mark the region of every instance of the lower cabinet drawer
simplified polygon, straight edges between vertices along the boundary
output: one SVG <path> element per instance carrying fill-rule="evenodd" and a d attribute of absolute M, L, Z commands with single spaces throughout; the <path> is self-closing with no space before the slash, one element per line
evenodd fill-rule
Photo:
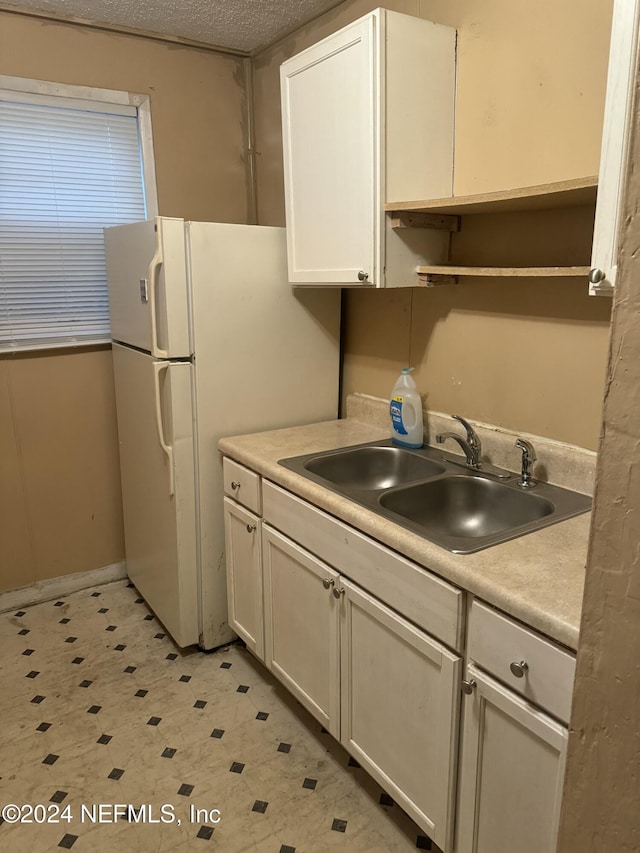
<path fill-rule="evenodd" d="M 467 653 L 469 658 L 514 690 L 564 722 L 569 722 L 575 667 L 575 657 L 571 654 L 482 603 L 474 600 L 470 610 Z"/>
<path fill-rule="evenodd" d="M 452 648 L 458 650 L 462 649 L 464 640 L 464 592 L 356 530 L 268 481 L 263 481 L 263 519 L 358 584 L 402 615 Z"/>
<path fill-rule="evenodd" d="M 225 457 L 223 461 L 223 471 L 224 493 L 232 498 L 258 515 L 261 515 L 262 505 L 261 499 L 260 476 L 256 473 L 234 461 Z"/>

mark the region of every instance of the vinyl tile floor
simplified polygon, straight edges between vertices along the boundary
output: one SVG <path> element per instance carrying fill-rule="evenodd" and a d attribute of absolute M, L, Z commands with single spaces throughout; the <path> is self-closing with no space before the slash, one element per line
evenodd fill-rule
<path fill-rule="evenodd" d="M 338 851 L 385 853 L 438 849 L 395 803 L 239 643 L 208 653 L 177 648 L 134 587 L 124 580 L 0 615 L 0 807 L 0 850 L 32 853 L 69 849 L 99 853 L 155 853 L 193 851 L 281 853 L 320 853 Z"/>

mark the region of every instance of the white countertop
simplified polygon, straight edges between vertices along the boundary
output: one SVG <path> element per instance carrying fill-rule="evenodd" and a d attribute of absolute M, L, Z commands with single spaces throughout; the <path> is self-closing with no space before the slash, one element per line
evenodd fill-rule
<path fill-rule="evenodd" d="M 219 446 L 222 453 L 349 524 L 441 576 L 573 650 L 577 648 L 591 512 L 558 523 L 541 530 L 470 555 L 453 554 L 388 520 L 278 464 L 279 459 L 388 438 L 388 430 L 350 419 L 322 423 L 220 439 Z"/>

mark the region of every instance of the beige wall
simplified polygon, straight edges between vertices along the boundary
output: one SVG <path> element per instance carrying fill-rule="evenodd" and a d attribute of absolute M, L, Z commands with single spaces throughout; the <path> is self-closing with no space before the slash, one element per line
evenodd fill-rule
<path fill-rule="evenodd" d="M 585 0 L 578 16 L 573 3 L 547 0 L 532 4 L 522 0 L 485 0 L 471 4 L 466 0 L 389 0 L 382 4 L 373 0 L 349 0 L 255 58 L 254 65 L 259 222 L 266 224 L 284 224 L 279 87 L 279 65 L 287 58 L 380 5 L 393 10 L 423 17 L 458 29 L 454 194 L 458 195 L 504 189 L 597 174 L 613 0 Z"/>
<path fill-rule="evenodd" d="M 14 588 L 45 578 L 101 567 L 124 559 L 117 438 L 110 348 L 0 357 L 0 590 Z M 0 11 L 0 74 L 149 94 L 151 103 L 160 214 L 200 220 L 247 222 L 248 190 L 244 152 L 245 104 L 242 62 L 229 56 L 75 26 L 40 21 Z"/>
<path fill-rule="evenodd" d="M 427 409 L 466 415 L 479 421 L 502 425 L 513 430 L 546 436 L 595 449 L 600 429 L 603 386 L 609 328 L 610 301 L 589 297 L 585 280 L 563 279 L 518 280 L 462 279 L 459 285 L 348 293 L 345 332 L 347 347 L 343 373 L 343 394 L 356 390 L 387 398 L 401 368 L 409 363 L 417 367 L 414 375 Z M 466 222 L 451 256 L 459 263 L 526 265 L 538 263 L 551 266 L 578 261 L 588 265 L 594 212 L 586 207 L 569 212 L 559 211 L 471 217 Z"/>
<path fill-rule="evenodd" d="M 343 392 L 359 391 L 387 398 L 400 368 L 411 362 L 427 407 L 595 448 L 599 432 L 610 310 L 609 301 L 586 298 L 586 283 L 563 280 L 491 282 L 477 279 L 449 288 L 389 291 L 346 291 Z M 470 3 L 460 0 L 402 0 L 384 6 L 457 27 L 459 34 L 455 153 L 455 194 L 488 191 L 596 174 L 598 167 L 612 2 L 590 0 L 577 16 L 572 4 L 549 0 L 536 4 L 499 0 Z M 256 58 L 254 76 L 259 221 L 264 224 L 284 224 L 278 66 L 283 60 L 380 4 L 350 0 Z M 466 223 L 453 252 L 457 260 L 475 259 L 496 263 L 507 253 L 513 264 L 534 263 L 539 256 L 565 258 L 550 263 L 590 263 L 590 214 L 558 215 L 542 218 L 485 216 Z"/>
<path fill-rule="evenodd" d="M 632 168 L 628 176 L 625 223 L 620 244 L 602 439 L 599 454 L 572 714 L 566 777 L 558 849 L 559 853 L 605 852 L 636 853 L 640 848 L 640 825 L 638 807 L 640 792 L 640 680 L 638 676 L 640 644 L 640 427 L 638 412 L 640 405 L 640 256 L 637 250 L 640 239 L 640 173 Z M 638 85 L 640 76 L 636 73 L 636 103 L 631 163 L 638 163 L 640 156 Z"/>
<path fill-rule="evenodd" d="M 113 408 L 114 391 L 110 348 L 86 349 L 81 355 L 72 351 L 59 351 L 44 358 L 38 355 L 0 358 L 0 505 L 1 581 L 4 588 L 24 586 L 39 580 L 111 564 L 123 559 L 122 522 L 117 434 Z"/>
<path fill-rule="evenodd" d="M 585 299 L 583 286 L 564 282 L 490 284 L 478 281 L 450 289 L 347 292 L 344 389 L 387 396 L 400 366 L 413 362 L 428 406 L 596 447 L 608 327 L 608 301 Z M 463 0 L 397 0 L 388 7 L 453 25 L 459 28 L 458 104 L 455 189 L 458 194 L 595 173 L 597 168 L 611 0 L 582 4 L 579 17 L 569 3 L 492 0 L 471 4 Z M 101 349 L 0 359 L 0 591 L 42 578 L 106 565 L 123 557 L 115 419 L 109 350 Z M 147 93 L 151 96 L 160 213 L 188 218 L 244 222 L 249 208 L 244 151 L 245 109 L 241 61 L 214 53 L 0 12 L 0 74 Z M 376 1 L 351 0 L 257 58 L 254 71 L 259 222 L 278 225 L 284 222 L 278 68 L 283 59 L 375 7 Z M 87 418 L 87 406 L 102 414 L 100 424 Z M 584 252 L 584 236 L 573 235 L 570 242 Z M 75 395 L 76 388 L 91 389 L 87 398 Z M 92 523 L 78 510 L 92 507 Z M 22 392 L 23 384 L 33 398 L 30 405 Z M 56 446 L 48 438 L 55 424 Z M 76 474 L 60 478 L 60 468 Z M 48 400 L 46 413 L 37 401 Z"/>
<path fill-rule="evenodd" d="M 233 57 L 132 36 L 103 32 L 83 27 L 42 21 L 0 11 L 0 74 L 120 90 L 150 95 L 160 214 L 199 220 L 246 222 L 248 205 L 244 150 L 245 108 L 243 62 Z"/>

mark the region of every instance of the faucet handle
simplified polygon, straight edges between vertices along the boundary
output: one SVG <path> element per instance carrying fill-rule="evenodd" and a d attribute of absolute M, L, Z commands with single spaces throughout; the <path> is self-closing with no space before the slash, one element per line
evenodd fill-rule
<path fill-rule="evenodd" d="M 531 488 L 535 485 L 535 481 L 532 476 L 533 463 L 536 461 L 537 457 L 534 447 L 528 440 L 518 438 L 514 445 L 522 451 L 522 460 L 521 477 L 517 484 L 523 488 Z"/>
<path fill-rule="evenodd" d="M 461 423 L 466 432 L 468 444 L 477 452 L 479 458 L 481 451 L 481 441 L 470 423 L 464 418 L 458 415 L 453 414 L 451 417 Z"/>

